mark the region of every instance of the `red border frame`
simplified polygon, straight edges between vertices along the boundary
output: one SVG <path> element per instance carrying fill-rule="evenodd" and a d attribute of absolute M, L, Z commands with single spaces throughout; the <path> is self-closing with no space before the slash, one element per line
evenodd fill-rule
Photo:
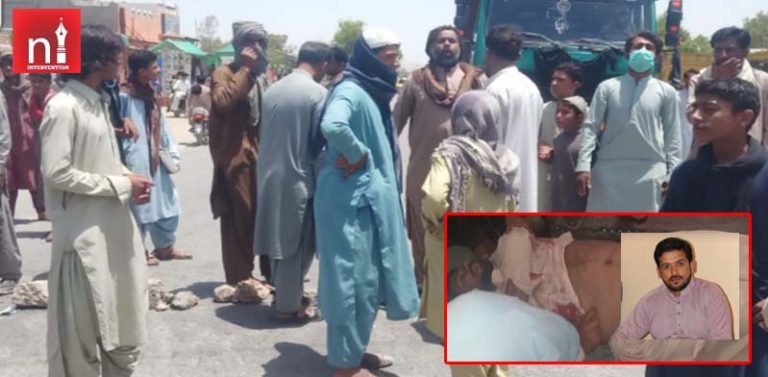
<path fill-rule="evenodd" d="M 658 213 L 636 212 L 591 212 L 585 213 L 565 212 L 449 212 L 444 215 L 443 221 L 444 265 L 443 281 L 444 301 L 443 305 L 444 333 L 443 362 L 448 365 L 706 365 L 750 365 L 752 361 L 752 343 L 753 339 L 751 310 L 753 305 L 752 298 L 752 274 L 748 273 L 748 304 L 747 308 L 748 328 L 748 336 L 747 361 L 733 362 L 721 361 L 685 362 L 653 361 L 633 362 L 613 361 L 609 362 L 599 361 L 578 362 L 514 361 L 449 362 L 447 357 L 448 339 L 447 325 L 448 321 L 447 314 L 447 279 L 448 259 L 447 255 L 448 245 L 448 217 L 470 217 L 493 216 L 505 217 L 514 216 L 572 216 L 595 216 L 599 217 L 616 216 L 644 216 L 667 217 L 689 217 L 693 216 L 700 217 L 747 217 L 748 233 L 748 271 L 752 272 L 752 214 L 747 212 L 682 212 Z"/>

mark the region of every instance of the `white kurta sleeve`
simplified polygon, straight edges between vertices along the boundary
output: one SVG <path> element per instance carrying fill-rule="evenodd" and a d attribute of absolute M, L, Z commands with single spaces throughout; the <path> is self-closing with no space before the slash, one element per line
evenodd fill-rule
<path fill-rule="evenodd" d="M 592 163 L 592 154 L 597 147 L 598 136 L 607 111 L 607 95 L 604 81 L 604 83 L 599 85 L 595 93 L 586 118 L 583 123 L 581 141 L 575 172 L 590 172 Z"/>
<path fill-rule="evenodd" d="M 682 162 L 682 139 L 681 127 L 680 110 L 676 100 L 677 98 L 676 93 L 670 87 L 665 96 L 666 100 L 662 104 L 662 124 L 664 135 L 664 152 L 667 168 L 666 182 L 668 182 L 673 170 Z"/>
<path fill-rule="evenodd" d="M 131 195 L 131 182 L 127 176 L 114 176 L 99 174 L 94 174 L 78 170 L 72 165 L 72 152 L 77 126 L 76 122 L 78 118 L 70 104 L 56 103 L 51 103 L 46 109 L 45 115 L 41 125 L 42 153 L 42 171 L 45 184 L 53 189 L 81 195 L 116 197 L 125 205 Z"/>

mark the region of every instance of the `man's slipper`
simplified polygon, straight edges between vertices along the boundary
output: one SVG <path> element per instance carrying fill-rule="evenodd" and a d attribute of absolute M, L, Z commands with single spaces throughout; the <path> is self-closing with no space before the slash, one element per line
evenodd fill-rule
<path fill-rule="evenodd" d="M 169 251 L 164 251 L 156 250 L 152 253 L 157 259 L 162 261 L 177 260 L 189 260 L 193 258 L 192 255 L 185 253 L 184 252 L 174 248 Z"/>
<path fill-rule="evenodd" d="M 145 255 L 147 266 L 155 266 L 159 265 L 159 261 L 154 255 L 150 254 L 149 253 L 149 252 L 145 250 Z"/>
<path fill-rule="evenodd" d="M 373 353 L 365 353 L 362 359 L 360 366 L 365 369 L 372 370 L 377 370 L 392 366 L 394 362 L 394 358 L 389 356 L 372 354 Z"/>

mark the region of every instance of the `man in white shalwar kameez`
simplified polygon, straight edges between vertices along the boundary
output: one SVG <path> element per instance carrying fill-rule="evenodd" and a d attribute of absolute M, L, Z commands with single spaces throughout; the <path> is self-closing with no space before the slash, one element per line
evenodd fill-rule
<path fill-rule="evenodd" d="M 53 224 L 51 265 L 49 279 L 48 336 L 49 377 L 130 376 L 136 367 L 139 351 L 146 338 L 145 315 L 148 308 L 146 262 L 139 233 L 128 206 L 128 199 L 140 204 L 149 201 L 151 182 L 147 179 L 129 172 L 122 164 L 108 109 L 109 97 L 100 89 L 102 81 L 116 79 L 124 47 L 119 36 L 105 27 L 87 25 L 82 28 L 82 73 L 70 78 L 64 87 L 48 104 L 41 127 L 42 143 L 42 169 L 45 185 L 45 196 Z"/>
<path fill-rule="evenodd" d="M 625 47 L 630 67 L 628 74 L 602 82 L 597 89 L 582 129 L 582 141 L 576 169 L 579 195 L 588 195 L 587 212 L 621 211 L 640 212 L 657 212 L 661 206 L 663 194 L 672 172 L 681 161 L 681 130 L 676 90 L 670 85 L 657 79 L 652 76 L 657 58 L 663 47 L 663 42 L 655 35 L 643 32 L 627 40 Z M 593 162 L 593 153 L 599 144 L 599 148 Z M 606 127 L 600 132 L 602 123 Z"/>
<path fill-rule="evenodd" d="M 519 157 L 520 163 L 521 186 L 519 196 L 519 210 L 523 212 L 536 212 L 538 205 L 538 140 L 543 108 L 543 102 L 538 87 L 515 66 L 520 58 L 522 39 L 510 26 L 497 26 L 490 31 L 486 39 L 487 48 L 485 69 L 490 77 L 485 89 L 498 99 L 501 106 L 501 145 L 507 147 Z"/>

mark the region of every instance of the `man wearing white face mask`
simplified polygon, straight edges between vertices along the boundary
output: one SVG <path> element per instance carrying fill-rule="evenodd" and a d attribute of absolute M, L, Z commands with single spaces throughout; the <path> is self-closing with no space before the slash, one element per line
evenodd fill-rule
<path fill-rule="evenodd" d="M 630 68 L 626 75 L 607 80 L 599 85 L 596 91 L 587 117 L 584 122 L 581 147 L 576 168 L 579 195 L 588 195 L 587 211 L 658 211 L 672 171 L 681 161 L 681 130 L 676 91 L 673 87 L 653 77 L 655 63 L 663 47 L 663 42 L 652 33 L 642 32 L 626 40 L 625 50 Z M 593 158 L 593 151 L 599 147 L 597 152 Z"/>

